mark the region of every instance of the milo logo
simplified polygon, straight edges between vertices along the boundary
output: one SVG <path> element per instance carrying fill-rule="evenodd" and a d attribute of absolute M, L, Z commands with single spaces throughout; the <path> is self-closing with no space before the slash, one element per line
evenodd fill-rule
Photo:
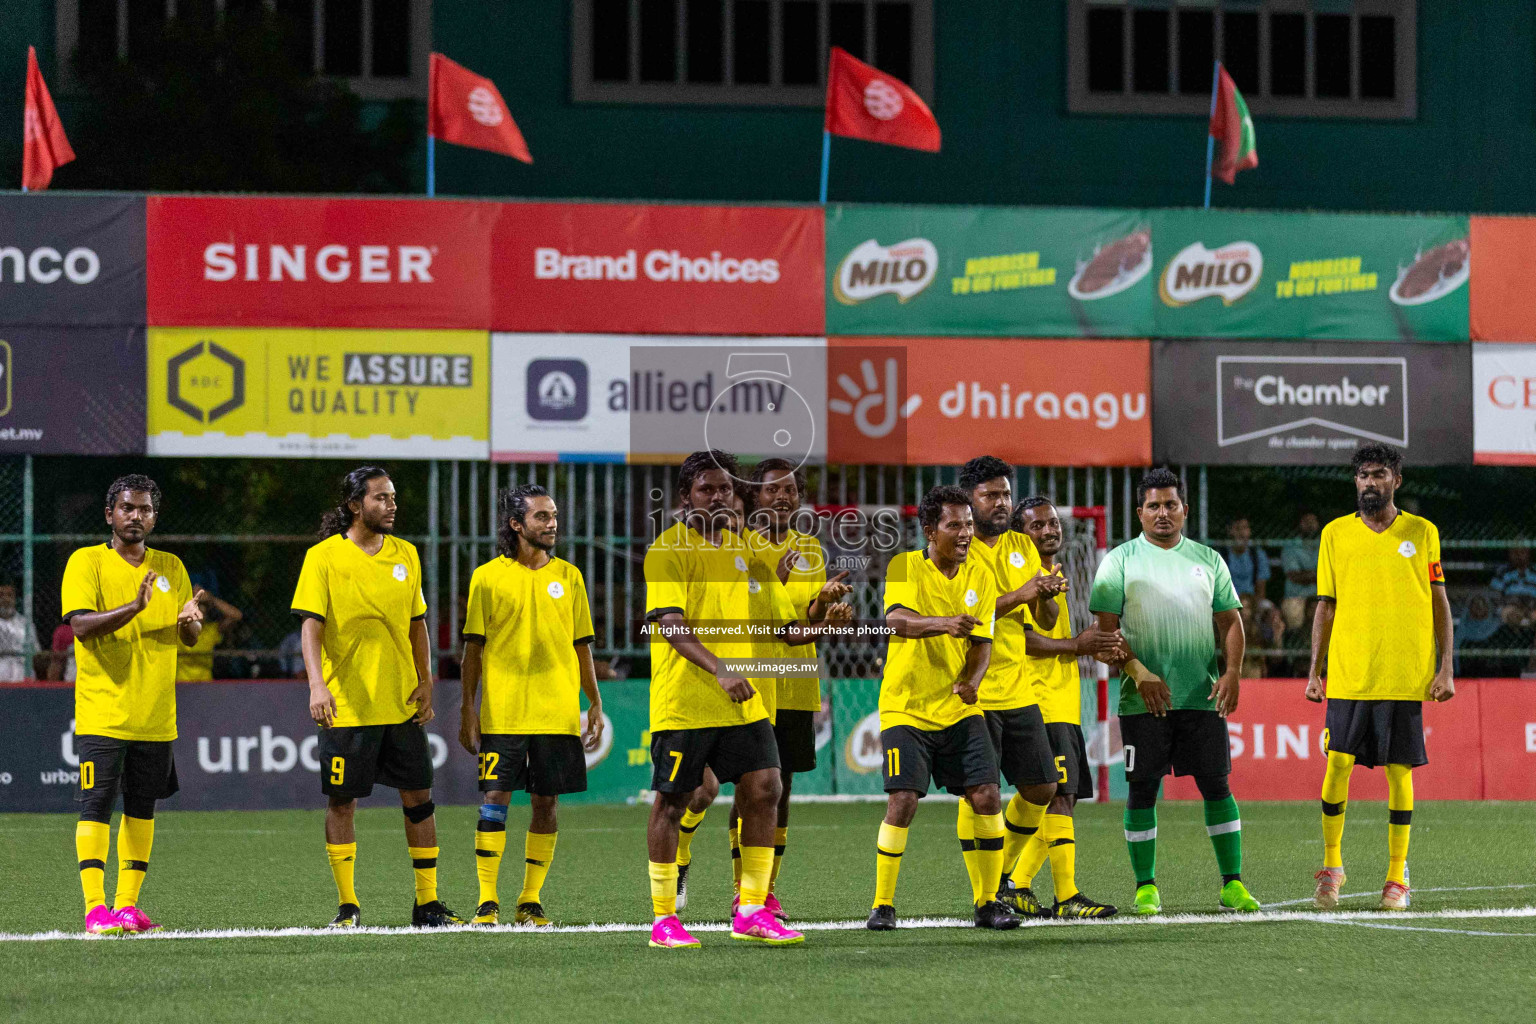
<path fill-rule="evenodd" d="M 1225 305 L 1232 305 L 1254 289 L 1262 276 L 1263 258 L 1260 249 L 1251 242 L 1239 241 L 1211 250 L 1198 242 L 1185 247 L 1167 265 L 1159 281 L 1159 294 L 1163 302 L 1170 307 L 1179 307 L 1210 297 L 1220 297 Z"/>
<path fill-rule="evenodd" d="M 927 288 L 937 275 L 938 253 L 933 243 L 924 238 L 914 238 L 883 247 L 874 239 L 867 240 L 851 251 L 838 266 L 834 282 L 834 294 L 837 300 L 846 305 L 857 304 L 883 294 L 895 294 L 900 302 L 906 302 Z"/>

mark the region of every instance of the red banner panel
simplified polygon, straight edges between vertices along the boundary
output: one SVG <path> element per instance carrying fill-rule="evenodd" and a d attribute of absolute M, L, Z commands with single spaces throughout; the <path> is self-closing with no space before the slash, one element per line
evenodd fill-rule
<path fill-rule="evenodd" d="M 211 197 L 149 197 L 148 202 L 148 319 L 154 326 L 226 326 L 436 328 L 485 328 L 490 320 L 490 242 L 498 204 L 467 201 Z"/>
<path fill-rule="evenodd" d="M 1536 800 L 1536 681 L 1498 679 L 1476 681 L 1481 698 L 1483 798 L 1509 800 Z M 1458 682 L 1458 702 L 1464 684 Z"/>
<path fill-rule="evenodd" d="M 495 291 L 492 328 L 505 331 L 818 336 L 824 333 L 824 219 L 820 208 L 530 203 L 501 205 L 495 232 L 492 269 Z"/>
<path fill-rule="evenodd" d="M 1020 465 L 1108 466 L 1149 464 L 1151 457 L 1150 347 L 1146 341 L 838 337 L 828 339 L 828 460 L 843 463 L 953 464 L 986 452 Z"/>
<path fill-rule="evenodd" d="M 1536 308 L 1530 301 L 1533 267 L 1536 262 L 1536 217 L 1473 217 L 1471 221 L 1471 272 L 1469 280 L 1470 336 L 1476 341 L 1536 342 Z"/>

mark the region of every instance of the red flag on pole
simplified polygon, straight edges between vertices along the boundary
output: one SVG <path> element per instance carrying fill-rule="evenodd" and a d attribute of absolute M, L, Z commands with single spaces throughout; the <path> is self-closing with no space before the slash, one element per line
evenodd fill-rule
<path fill-rule="evenodd" d="M 824 130 L 836 135 L 933 152 L 940 151 L 941 134 L 937 121 L 920 96 L 905 83 L 858 60 L 841 48 L 831 47 Z"/>
<path fill-rule="evenodd" d="M 1237 171 L 1256 168 L 1258 164 L 1254 126 L 1245 101 L 1225 67 L 1218 65 L 1214 107 L 1209 126 L 1209 135 L 1216 140 L 1212 173 L 1228 185 L 1233 185 Z"/>
<path fill-rule="evenodd" d="M 495 84 L 489 79 L 472 72 L 441 54 L 433 52 L 430 57 L 428 134 L 449 143 L 501 153 L 530 164 L 533 160 L 524 140 Z"/>
<path fill-rule="evenodd" d="M 74 160 L 75 156 L 59 120 L 58 115 L 39 68 L 35 48 L 29 45 L 27 78 L 25 87 L 23 189 L 42 190 L 48 188 L 56 168 Z"/>

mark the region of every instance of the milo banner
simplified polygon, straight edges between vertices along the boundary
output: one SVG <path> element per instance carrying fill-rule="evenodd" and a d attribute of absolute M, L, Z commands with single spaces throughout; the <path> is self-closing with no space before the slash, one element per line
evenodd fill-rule
<path fill-rule="evenodd" d="M 1233 337 L 1427 341 L 1467 341 L 1469 334 L 1470 227 L 1466 217 L 1358 215 L 1195 211 L 1162 211 L 1151 214 L 1156 247 L 1154 334 L 1166 337 Z"/>
<path fill-rule="evenodd" d="M 843 205 L 827 208 L 827 333 L 845 335 L 980 335 L 1070 337 L 1146 337 L 1151 330 L 1153 252 L 1147 214 L 1122 210 Z"/>
<path fill-rule="evenodd" d="M 314 330 L 270 328 L 156 328 L 148 331 L 148 453 L 159 455 L 485 459 L 489 451 L 489 337 L 484 331 L 382 330 Z"/>

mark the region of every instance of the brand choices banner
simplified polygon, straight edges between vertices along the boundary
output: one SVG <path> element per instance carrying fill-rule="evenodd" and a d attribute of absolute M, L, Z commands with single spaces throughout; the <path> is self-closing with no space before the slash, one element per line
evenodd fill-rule
<path fill-rule="evenodd" d="M 142 327 L 0 327 L 0 454 L 80 454 L 89 455 L 142 454 L 145 450 L 145 348 Z"/>
<path fill-rule="evenodd" d="M 202 328 L 159 328 L 148 331 L 148 451 L 164 455 L 259 455 L 297 457 L 487 458 L 488 452 L 488 334 L 474 331 L 393 331 Z"/>
<path fill-rule="evenodd" d="M 885 335 L 1146 336 L 1152 329 L 1152 234 L 1146 213 L 1120 210 L 893 206 L 833 206 L 827 212 L 827 333 Z"/>
<path fill-rule="evenodd" d="M 519 331 L 614 331 L 671 334 L 823 335 L 822 306 L 823 221 L 820 208 L 597 204 L 499 203 L 489 274 L 495 290 L 491 322 L 496 329 Z"/>
<path fill-rule="evenodd" d="M 1147 341 L 896 338 L 829 338 L 828 343 L 828 458 L 834 462 L 859 463 L 952 464 L 986 451 L 1016 464 L 1098 466 L 1147 465 L 1152 455 L 1149 348 Z"/>
<path fill-rule="evenodd" d="M 1217 464 L 1346 464 L 1356 446 L 1378 440 L 1401 448 L 1412 465 L 1466 463 L 1472 459 L 1471 346 L 1275 341 L 1156 341 L 1153 350 L 1155 436 L 1153 450 L 1156 461 Z"/>
<path fill-rule="evenodd" d="M 1474 461 L 1481 464 L 1536 465 L 1536 344 L 1478 344 L 1473 346 L 1472 395 L 1474 424 Z"/>
<path fill-rule="evenodd" d="M 141 197 L 90 197 L 39 193 L 0 200 L 0 325 L 77 326 L 142 326 L 145 322 L 145 199 Z"/>
<path fill-rule="evenodd" d="M 1469 224 L 1465 217 L 1394 216 L 1196 211 L 1155 211 L 1151 217 L 1156 245 L 1155 334 L 1165 337 L 1235 337 L 1429 341 L 1468 340 L 1468 279 L 1471 265 Z"/>

